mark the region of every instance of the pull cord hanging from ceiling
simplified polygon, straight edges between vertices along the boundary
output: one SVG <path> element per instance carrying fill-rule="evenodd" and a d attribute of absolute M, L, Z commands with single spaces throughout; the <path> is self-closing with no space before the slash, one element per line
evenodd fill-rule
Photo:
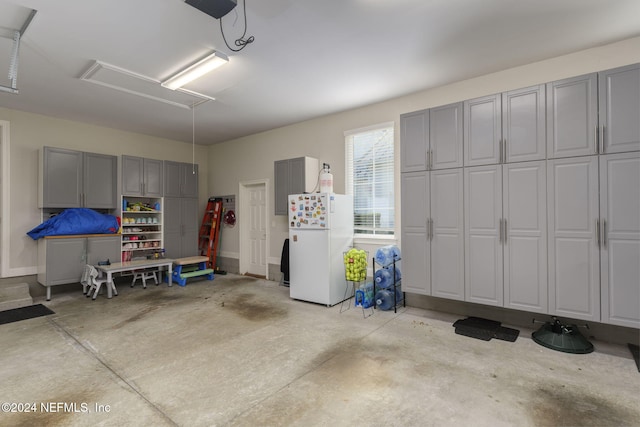
<path fill-rule="evenodd" d="M 191 108 L 192 112 L 192 174 L 195 175 L 195 110 L 196 104 L 194 103 Z"/>
<path fill-rule="evenodd" d="M 241 37 L 235 40 L 234 43 L 237 49 L 230 46 L 226 39 L 223 28 L 222 23 L 222 18 L 219 19 L 222 36 L 224 41 L 226 45 L 230 50 L 234 52 L 238 52 L 245 48 L 249 44 L 255 40 L 254 36 L 250 36 L 245 39 L 247 31 L 246 1 L 244 0 L 243 3 L 244 27 L 244 31 Z M 236 23 L 237 21 L 237 13 L 236 15 Z"/>

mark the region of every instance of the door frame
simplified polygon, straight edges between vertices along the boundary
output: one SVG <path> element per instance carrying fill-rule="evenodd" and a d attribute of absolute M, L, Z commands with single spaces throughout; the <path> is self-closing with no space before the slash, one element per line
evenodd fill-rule
<path fill-rule="evenodd" d="M 0 169 L 2 185 L 0 189 L 0 242 L 2 242 L 0 256 L 0 277 L 10 277 L 9 265 L 10 245 L 9 237 L 10 233 L 10 213 L 9 209 L 10 191 L 10 164 L 9 160 L 10 148 L 10 125 L 9 121 L 0 120 Z"/>
<path fill-rule="evenodd" d="M 269 257 L 270 239 L 269 214 L 270 210 L 269 183 L 269 179 L 258 179 L 256 180 L 241 181 L 239 184 L 239 208 L 236 214 L 239 225 L 239 274 L 245 274 L 248 272 L 249 258 L 249 253 L 247 241 L 249 233 L 250 222 L 248 221 L 248 217 L 243 219 L 242 215 L 246 212 L 249 212 L 249 192 L 248 187 L 253 186 L 260 185 L 264 186 L 265 192 L 265 209 L 266 239 L 265 243 L 266 247 L 266 259 L 264 276 L 269 279 Z"/>

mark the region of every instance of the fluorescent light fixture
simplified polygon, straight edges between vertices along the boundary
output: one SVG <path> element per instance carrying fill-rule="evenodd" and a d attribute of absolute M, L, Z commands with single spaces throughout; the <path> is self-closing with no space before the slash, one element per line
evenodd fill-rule
<path fill-rule="evenodd" d="M 228 62 L 228 57 L 222 53 L 213 51 L 213 53 L 174 75 L 161 83 L 162 86 L 172 90 L 175 90 L 181 87 Z"/>

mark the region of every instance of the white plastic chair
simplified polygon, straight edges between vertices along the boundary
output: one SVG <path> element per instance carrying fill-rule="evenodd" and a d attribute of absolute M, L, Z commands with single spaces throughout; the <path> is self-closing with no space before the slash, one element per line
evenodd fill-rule
<path fill-rule="evenodd" d="M 134 276 L 131 285 L 132 289 L 133 288 L 137 279 L 141 279 L 143 284 L 143 288 L 146 289 L 146 280 L 149 279 L 153 279 L 156 285 L 158 284 L 158 279 L 156 274 L 156 270 L 136 270 L 138 271 L 134 271 Z"/>
<path fill-rule="evenodd" d="M 92 300 L 95 300 L 103 284 L 107 283 L 107 279 L 102 277 L 100 272 L 92 265 L 87 264 L 85 266 L 81 280 L 81 284 L 83 285 L 83 292 L 87 297 L 91 296 L 92 290 L 93 292 Z M 114 284 L 111 284 L 114 295 L 118 296 L 117 290 Z"/>

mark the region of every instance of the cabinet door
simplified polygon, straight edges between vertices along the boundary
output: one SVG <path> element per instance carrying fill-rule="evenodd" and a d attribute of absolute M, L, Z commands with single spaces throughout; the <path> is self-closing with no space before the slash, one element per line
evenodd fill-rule
<path fill-rule="evenodd" d="M 111 236 L 107 237 L 93 237 L 87 239 L 87 264 L 95 265 L 99 262 L 108 260 L 112 263 L 120 261 L 120 245 L 121 241 L 119 236 Z"/>
<path fill-rule="evenodd" d="M 122 163 L 121 167 L 122 179 L 122 194 L 129 196 L 143 196 L 143 165 L 144 159 L 139 157 L 127 156 L 121 156 Z"/>
<path fill-rule="evenodd" d="M 289 194 L 301 194 L 306 191 L 305 186 L 305 159 L 303 158 L 288 159 L 288 180 Z"/>
<path fill-rule="evenodd" d="M 427 153 L 429 149 L 429 117 L 428 110 L 400 115 L 401 135 L 401 172 L 406 172 L 423 171 L 428 169 L 427 158 Z"/>
<path fill-rule="evenodd" d="M 46 285 L 49 286 L 70 283 L 79 282 L 81 278 L 84 268 L 87 262 L 86 253 L 86 238 L 61 238 L 57 239 L 46 239 Z"/>
<path fill-rule="evenodd" d="M 503 254 L 500 231 L 502 215 L 502 186 L 501 165 L 465 168 L 465 297 L 466 301 L 497 306 L 503 306 Z"/>
<path fill-rule="evenodd" d="M 163 178 L 164 182 L 163 189 L 165 197 L 181 197 L 181 177 L 181 165 L 179 162 L 169 161 L 165 160 L 163 164 Z"/>
<path fill-rule="evenodd" d="M 597 155 L 577 158 L 550 160 L 547 169 L 548 224 L 549 314 L 587 320 L 600 321 L 599 251 L 597 234 L 598 210 L 598 160 Z"/>
<path fill-rule="evenodd" d="M 546 202 L 546 161 L 529 162 L 503 165 L 503 212 L 506 223 L 503 238 L 505 307 L 541 313 L 548 312 L 547 295 L 547 254 L 546 217 L 547 213 Z"/>
<path fill-rule="evenodd" d="M 600 157 L 600 211 L 602 231 L 601 250 L 601 274 L 602 322 L 635 328 L 640 328 L 640 191 L 637 186 L 640 181 L 640 153 L 604 155 Z"/>
<path fill-rule="evenodd" d="M 506 162 L 514 162 L 540 160 L 544 160 L 546 147 L 545 85 L 531 87 L 507 92 L 503 94 L 503 129 L 502 133 Z"/>
<path fill-rule="evenodd" d="M 288 160 L 274 161 L 274 189 L 275 193 L 274 214 L 277 215 L 287 215 L 288 187 L 288 181 L 289 171 Z"/>
<path fill-rule="evenodd" d="M 553 82 L 547 84 L 547 153 L 549 158 L 557 158 L 596 154 L 598 144 L 596 131 L 597 121 L 597 76 L 596 73 Z"/>
<path fill-rule="evenodd" d="M 429 137 L 431 164 L 429 169 L 436 169 L 455 168 L 463 166 L 463 103 L 462 102 L 434 108 L 429 110 Z"/>
<path fill-rule="evenodd" d="M 466 101 L 464 103 L 464 148 L 465 166 L 496 164 L 500 162 L 500 148 L 502 122 L 501 109 L 501 95 L 498 94 Z"/>
<path fill-rule="evenodd" d="M 181 191 L 180 195 L 183 197 L 194 198 L 198 198 L 198 164 L 182 163 L 180 168 L 181 174 Z"/>
<path fill-rule="evenodd" d="M 640 151 L 640 63 L 599 73 L 599 126 L 601 134 L 602 153 L 610 153 L 634 151 Z"/>
<path fill-rule="evenodd" d="M 421 172 L 405 173 L 401 174 L 401 219 L 402 223 L 401 236 L 402 262 L 402 285 L 404 291 L 427 295 L 431 294 L 430 275 L 430 245 L 428 231 L 428 221 L 430 209 L 429 196 L 429 172 Z"/>
<path fill-rule="evenodd" d="M 199 229 L 198 214 L 198 200 L 194 198 L 182 198 L 180 207 L 181 215 L 181 257 L 185 257 L 198 255 L 198 233 Z"/>
<path fill-rule="evenodd" d="M 84 153 L 84 174 L 83 206 L 88 208 L 99 209 L 115 209 L 118 207 L 117 194 L 117 157 L 115 156 L 90 153 Z"/>
<path fill-rule="evenodd" d="M 68 208 L 81 207 L 81 197 L 83 189 L 82 182 L 83 158 L 83 153 L 79 151 L 69 150 L 50 147 L 43 147 L 43 162 L 42 167 L 43 171 L 42 182 L 42 207 L 55 208 Z"/>
<path fill-rule="evenodd" d="M 432 229 L 431 248 L 431 295 L 438 297 L 460 300 L 464 300 L 464 231 L 463 196 L 463 168 L 458 168 L 431 172 L 431 189 L 430 193 Z M 405 252 L 403 252 L 403 261 L 405 258 Z"/>
<path fill-rule="evenodd" d="M 143 195 L 150 197 L 162 197 L 163 193 L 163 161 L 145 158 L 143 161 Z"/>
<path fill-rule="evenodd" d="M 181 198 L 165 197 L 164 202 L 163 223 L 165 256 L 169 258 L 181 258 L 182 233 L 181 220 Z"/>

